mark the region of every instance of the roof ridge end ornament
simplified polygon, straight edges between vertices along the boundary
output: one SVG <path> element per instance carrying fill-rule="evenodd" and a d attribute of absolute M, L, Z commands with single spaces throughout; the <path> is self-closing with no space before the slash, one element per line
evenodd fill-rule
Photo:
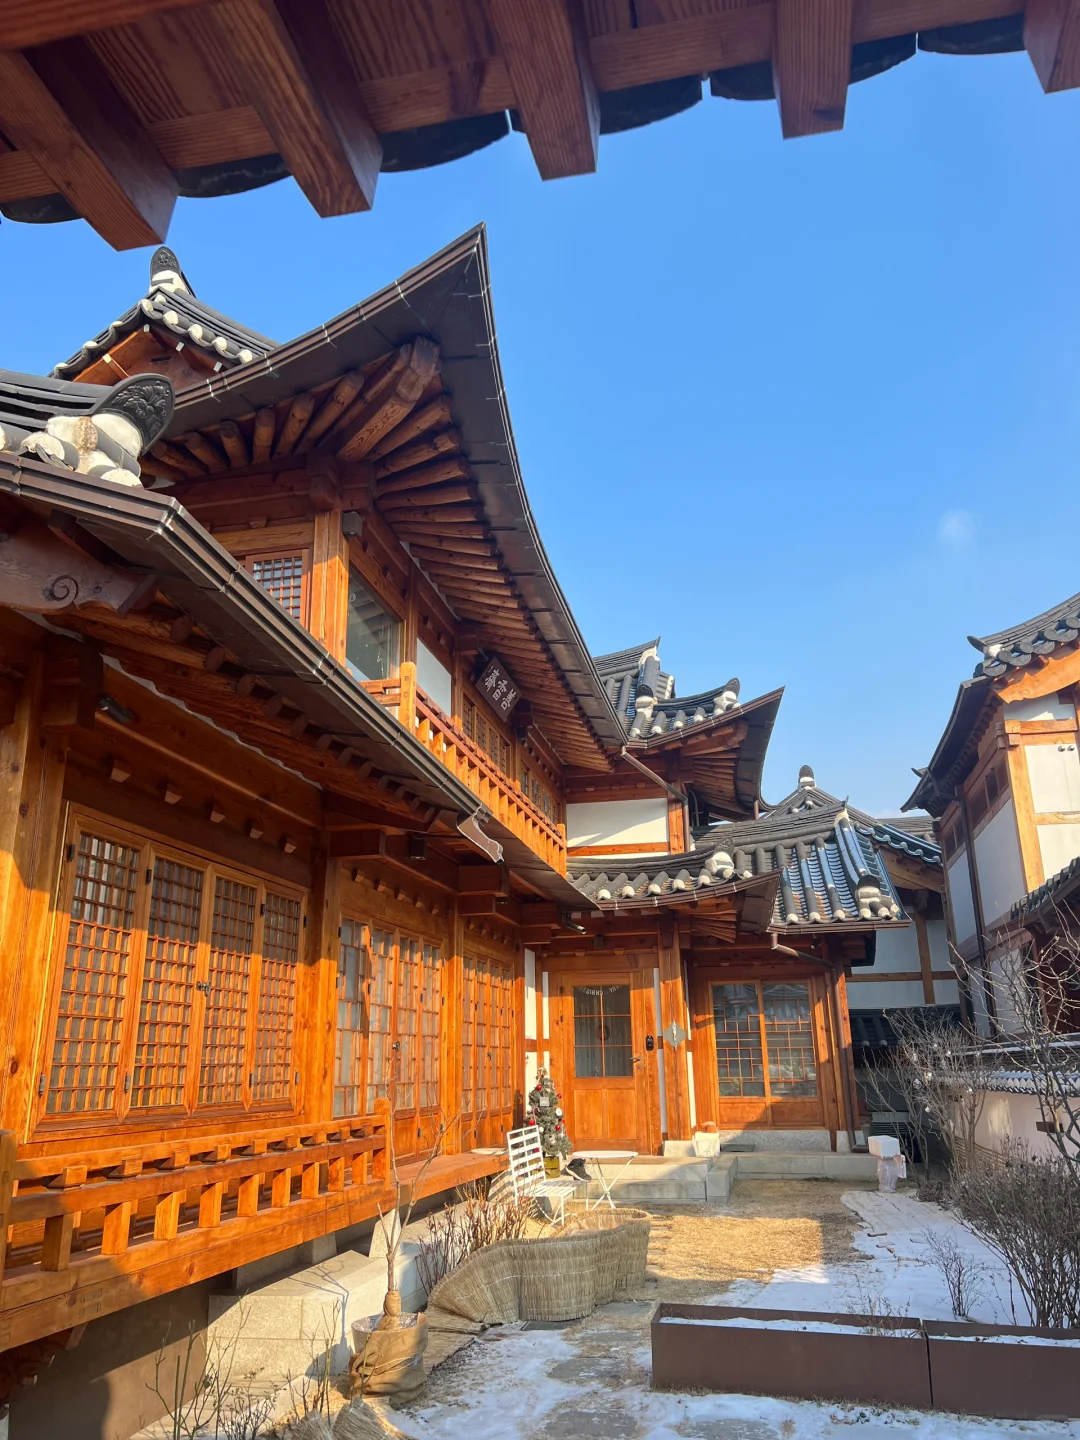
<path fill-rule="evenodd" d="M 184 292 L 196 298 L 194 290 L 183 271 L 175 253 L 169 246 L 161 245 L 155 251 L 151 258 L 149 270 L 150 290 L 161 290 L 171 293 Z"/>

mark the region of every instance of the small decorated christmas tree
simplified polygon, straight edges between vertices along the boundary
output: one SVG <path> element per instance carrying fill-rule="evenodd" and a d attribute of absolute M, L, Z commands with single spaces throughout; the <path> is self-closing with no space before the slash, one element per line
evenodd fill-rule
<path fill-rule="evenodd" d="M 572 1150 L 572 1142 L 566 1129 L 560 1095 L 546 1069 L 540 1069 L 535 1087 L 528 1094 L 526 1123 L 537 1126 L 540 1132 L 542 1151 L 545 1159 L 560 1162 L 568 1157 Z"/>

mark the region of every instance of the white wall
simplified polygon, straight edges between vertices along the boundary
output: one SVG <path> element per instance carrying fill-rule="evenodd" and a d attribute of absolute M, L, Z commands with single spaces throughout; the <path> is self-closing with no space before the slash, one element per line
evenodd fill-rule
<path fill-rule="evenodd" d="M 1036 1096 L 987 1092 L 976 1128 L 976 1142 L 988 1150 L 998 1150 L 1006 1138 L 1023 1141 L 1033 1153 L 1054 1154 L 1054 1147 L 1048 1136 L 1036 1128 L 1042 1117 Z"/>
<path fill-rule="evenodd" d="M 666 798 L 645 798 L 633 800 L 568 804 L 567 809 L 567 842 L 569 846 L 606 846 L 616 853 L 621 845 L 635 845 L 651 843 L 666 845 L 668 840 L 667 803 Z"/>
<path fill-rule="evenodd" d="M 883 977 L 881 981 L 847 983 L 848 1008 L 855 1010 L 890 1009 L 921 1007 L 925 1005 L 924 993 L 921 981 L 889 981 Z M 874 972 L 866 971 L 868 975 Z"/>
<path fill-rule="evenodd" d="M 1080 853 L 1080 823 L 1038 825 L 1038 836 L 1044 872 L 1044 879 L 1048 880 L 1055 875 Z"/>
<path fill-rule="evenodd" d="M 1053 720 L 1070 720 L 1075 718 L 1075 709 L 1072 703 L 1061 700 L 1058 694 L 1007 702 L 1003 706 L 1005 719 L 1021 722 L 1031 722 Z"/>
<path fill-rule="evenodd" d="M 863 968 L 857 973 L 877 975 L 889 971 L 920 971 L 921 965 L 916 927 L 913 922 L 902 930 L 885 930 L 878 932 L 874 965 L 871 970 Z"/>
<path fill-rule="evenodd" d="M 1022 1023 L 1016 1007 L 1017 987 L 1022 983 L 1019 968 L 1022 959 L 1019 950 L 1012 950 L 988 956 L 987 970 L 994 999 L 995 1020 L 998 1028 L 1007 1035 L 1021 1033 Z"/>
<path fill-rule="evenodd" d="M 1023 747 L 1031 786 L 1033 808 L 1036 814 L 1080 812 L 1080 757 L 1074 742 L 1056 742 L 1047 744 L 1028 744 Z"/>
<path fill-rule="evenodd" d="M 452 713 L 452 674 L 419 639 L 417 645 L 417 687 L 449 717 Z"/>
<path fill-rule="evenodd" d="M 932 969 L 935 973 L 945 971 L 953 972 L 952 957 L 949 945 L 946 924 L 944 918 L 936 918 L 927 921 L 927 931 Z M 958 980 L 954 979 L 943 980 L 935 979 L 934 983 L 935 999 L 936 1003 L 954 1005 L 959 1004 L 960 997 Z"/>
<path fill-rule="evenodd" d="M 958 945 L 977 933 L 966 849 L 960 849 L 946 868 L 948 901 L 952 917 L 954 935 Z"/>
<path fill-rule="evenodd" d="M 1011 797 L 973 840 L 984 924 L 988 926 L 1008 913 L 1013 903 L 1027 893 L 1022 868 L 1013 802 Z"/>

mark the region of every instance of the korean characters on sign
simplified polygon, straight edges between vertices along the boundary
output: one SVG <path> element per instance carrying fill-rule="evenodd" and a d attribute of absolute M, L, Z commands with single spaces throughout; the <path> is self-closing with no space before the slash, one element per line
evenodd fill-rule
<path fill-rule="evenodd" d="M 501 661 L 495 658 L 489 662 L 477 683 L 480 692 L 499 716 L 503 719 L 508 719 L 520 697 L 520 690 Z"/>

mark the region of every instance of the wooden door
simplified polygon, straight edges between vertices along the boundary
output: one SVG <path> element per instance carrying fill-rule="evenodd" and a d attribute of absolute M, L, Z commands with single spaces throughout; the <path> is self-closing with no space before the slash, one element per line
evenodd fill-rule
<path fill-rule="evenodd" d="M 645 1046 L 651 991 L 644 987 L 640 972 L 566 972 L 556 976 L 552 1043 L 554 1079 L 563 1096 L 568 1131 L 576 1148 L 633 1149 L 646 1154 L 650 1149 Z"/>
<path fill-rule="evenodd" d="M 816 1128 L 825 1124 L 826 1102 L 831 1099 L 820 980 L 813 975 L 767 970 L 743 973 L 712 968 L 699 970 L 693 987 L 698 1121 L 713 1120 L 721 1130 L 748 1128 Z"/>

